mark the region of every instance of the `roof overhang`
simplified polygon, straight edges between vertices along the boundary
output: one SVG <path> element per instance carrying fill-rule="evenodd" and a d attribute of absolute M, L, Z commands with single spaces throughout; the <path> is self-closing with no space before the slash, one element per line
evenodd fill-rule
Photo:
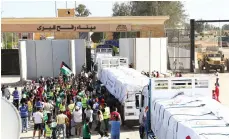
<path fill-rule="evenodd" d="M 169 19 L 169 16 L 117 16 L 115 17 L 63 17 L 37 18 L 1 18 L 2 20 L 1 24 L 82 24 L 80 25 L 87 24 L 129 24 L 133 25 L 137 24 L 142 25 L 164 24 L 165 21 Z"/>

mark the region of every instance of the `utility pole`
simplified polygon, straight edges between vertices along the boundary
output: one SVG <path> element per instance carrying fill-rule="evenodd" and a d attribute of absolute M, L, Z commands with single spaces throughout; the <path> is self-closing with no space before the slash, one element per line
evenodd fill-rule
<path fill-rule="evenodd" d="M 55 15 L 57 18 L 57 5 L 55 0 Z"/>
<path fill-rule="evenodd" d="M 149 76 L 151 79 L 151 71 L 152 73 L 151 64 L 151 40 L 152 32 L 150 30 L 149 35 Z"/>
<path fill-rule="evenodd" d="M 221 25 L 219 21 L 219 31 L 220 39 L 219 37 L 220 41 L 220 47 L 222 50 L 222 34 Z M 219 18 L 219 20 L 220 20 L 220 19 Z"/>
<path fill-rule="evenodd" d="M 76 0 L 75 3 L 75 10 L 77 6 Z"/>

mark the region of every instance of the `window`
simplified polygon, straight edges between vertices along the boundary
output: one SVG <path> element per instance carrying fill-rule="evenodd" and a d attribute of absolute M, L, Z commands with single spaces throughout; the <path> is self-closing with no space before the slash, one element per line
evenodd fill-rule
<path fill-rule="evenodd" d="M 135 99 L 136 103 L 135 104 L 137 109 L 139 109 L 139 96 L 141 95 L 137 94 L 136 93 Z"/>
<path fill-rule="evenodd" d="M 21 34 L 22 38 L 20 39 L 28 39 L 28 33 L 23 33 Z"/>
<path fill-rule="evenodd" d="M 142 98 L 141 103 L 141 107 L 144 107 L 144 95 L 142 95 L 141 100 Z"/>
<path fill-rule="evenodd" d="M 120 32 L 120 38 L 136 38 L 137 36 L 137 32 Z"/>

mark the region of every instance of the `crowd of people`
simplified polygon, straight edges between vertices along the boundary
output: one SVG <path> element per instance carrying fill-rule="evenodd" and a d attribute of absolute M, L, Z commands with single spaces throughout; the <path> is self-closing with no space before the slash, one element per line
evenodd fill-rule
<path fill-rule="evenodd" d="M 69 76 L 60 73 L 59 77 L 55 78 L 45 78 L 41 76 L 36 83 L 34 80 L 30 85 L 26 85 L 20 92 L 16 87 L 12 94 L 13 96 L 13 104 L 18 110 L 21 116 L 22 124 L 22 132 L 28 132 L 28 123 L 30 122 L 34 123 L 33 137 L 37 136 L 36 135 L 36 131 L 38 131 L 38 137 L 44 136 L 46 138 L 57 138 L 61 134 L 64 138 L 68 138 L 72 136 L 71 130 L 74 128 L 75 133 L 74 134 L 78 137 L 83 137 L 83 139 L 90 139 L 93 131 L 94 131 L 101 135 L 101 138 L 105 136 L 109 136 L 109 131 L 111 131 L 111 139 L 120 139 L 120 132 L 121 118 L 115 106 L 108 106 L 104 96 L 106 90 L 100 90 L 100 85 L 97 81 L 93 82 L 93 74 L 89 72 L 82 71 L 80 75 L 74 76 L 73 74 Z"/>
<path fill-rule="evenodd" d="M 33 137 L 35 137 L 37 130 L 38 132 L 38 137 L 43 136 L 48 139 L 56 139 L 61 133 L 64 138 L 68 138 L 72 136 L 72 132 L 73 127 L 77 137 L 83 137 L 83 139 L 91 139 L 92 131 L 96 131 L 102 137 L 108 137 L 109 127 L 111 132 L 111 139 L 120 139 L 120 132 L 121 118 L 115 105 L 110 105 L 109 100 L 106 100 L 106 89 L 102 88 L 102 90 L 99 82 L 95 80 L 94 75 L 90 72 L 86 72 L 84 68 L 81 73 L 76 76 L 72 75 L 68 76 L 62 73 L 60 73 L 59 77 L 53 78 L 51 77 L 45 78 L 41 76 L 36 82 L 34 81 L 30 84 L 25 86 L 20 92 L 16 86 L 12 93 L 12 95 L 7 86 L 2 86 L 1 91 L 2 89 L 3 96 L 9 100 L 11 95 L 13 96 L 13 103 L 20 113 L 22 124 L 22 132 L 28 132 L 28 123 L 30 122 L 34 123 Z M 212 93 L 213 99 L 219 101 L 219 80 L 218 73 L 216 73 L 216 79 L 215 88 Z M 159 78 L 159 72 L 152 72 L 152 77 Z M 176 73 L 174 77 L 182 77 L 181 73 Z M 142 72 L 142 74 L 149 76 L 149 73 Z"/>

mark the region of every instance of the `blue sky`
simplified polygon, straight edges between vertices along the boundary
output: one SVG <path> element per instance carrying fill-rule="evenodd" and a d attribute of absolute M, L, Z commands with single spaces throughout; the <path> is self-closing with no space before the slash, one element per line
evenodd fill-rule
<path fill-rule="evenodd" d="M 55 17 L 55 10 L 54 1 L 3 1 L 2 4 L 2 17 Z M 228 9 L 229 4 L 229 0 L 189 0 L 183 3 L 185 3 L 185 8 L 189 17 L 189 18 L 200 19 L 229 19 L 229 7 Z M 112 12 L 112 5 L 115 3 L 111 1 L 77 1 L 77 4 L 81 3 L 86 5 L 90 10 L 92 14 L 91 16 L 111 16 Z M 66 6 L 66 2 L 64 1 L 57 1 L 57 8 L 65 8 Z M 76 2 L 72 1 L 68 1 L 67 3 L 67 7 L 69 8 L 73 8 L 75 4 L 74 3 Z"/>

